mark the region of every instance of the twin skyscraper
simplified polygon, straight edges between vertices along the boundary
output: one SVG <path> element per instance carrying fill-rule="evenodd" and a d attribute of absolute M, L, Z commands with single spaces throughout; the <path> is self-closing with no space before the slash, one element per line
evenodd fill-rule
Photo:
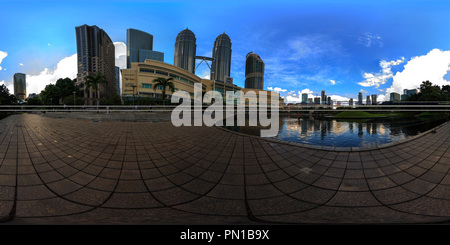
<path fill-rule="evenodd" d="M 197 48 L 195 34 L 187 28 L 178 33 L 175 41 L 174 58 L 174 66 L 181 68 L 195 74 L 196 68 L 196 60 L 211 61 L 210 72 L 210 80 L 216 80 L 228 83 L 234 83 L 230 75 L 231 71 L 231 63 L 232 45 L 230 37 L 224 33 L 219 35 L 214 42 L 212 53 L 212 57 L 197 56 L 196 52 Z M 131 68 L 131 62 L 143 62 L 147 59 L 160 61 L 164 62 L 164 54 L 152 50 L 153 36 L 145 32 L 133 29 L 127 29 L 127 68 Z M 245 88 L 259 89 L 263 90 L 264 70 L 264 62 L 257 54 L 250 52 L 246 56 Z"/>
<path fill-rule="evenodd" d="M 217 80 L 225 82 L 230 81 L 231 61 L 231 55 L 232 51 L 231 46 L 232 45 L 230 37 L 224 33 L 218 36 L 215 40 L 211 58 L 200 56 L 196 56 L 196 38 L 194 33 L 187 28 L 177 35 L 175 44 L 174 61 L 174 65 L 184 69 L 192 73 L 195 73 L 195 63 L 196 59 L 207 60 L 212 61 L 211 67 L 210 78 L 212 80 Z"/>

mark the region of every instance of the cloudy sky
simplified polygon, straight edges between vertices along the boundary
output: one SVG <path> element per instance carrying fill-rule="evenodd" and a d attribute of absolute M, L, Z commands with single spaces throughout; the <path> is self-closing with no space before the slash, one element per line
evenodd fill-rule
<path fill-rule="evenodd" d="M 362 91 L 364 95 L 377 94 L 380 101 L 389 98 L 388 93 L 418 87 L 421 82 L 427 80 L 439 85 L 449 84 L 450 46 L 450 1 L 444 0 L 339 0 L 243 0 L 214 1 L 192 0 L 165 1 L 133 0 L 129 1 L 113 0 L 44 1 L 0 0 L 0 82 L 5 84 L 13 91 L 12 79 L 15 72 L 27 73 L 27 93 L 38 93 L 48 84 L 53 83 L 59 78 L 76 78 L 76 50 L 75 27 L 85 24 L 98 26 L 106 31 L 116 45 L 116 65 L 123 68 L 125 64 L 126 29 L 133 28 L 148 32 L 154 36 L 153 49 L 164 53 L 165 62 L 173 64 L 175 38 L 180 31 L 188 27 L 197 37 L 197 56 L 211 56 L 214 39 L 224 32 L 232 39 L 232 60 L 231 75 L 236 85 L 244 87 L 245 75 L 245 55 L 252 50 L 265 61 L 265 89 L 278 91 L 290 102 L 298 101 L 304 91 L 312 96 L 319 95 L 322 89 L 335 100 L 346 100 L 357 97 L 358 92 Z M 209 67 L 202 63 L 196 72 L 199 77 L 209 77 Z"/>

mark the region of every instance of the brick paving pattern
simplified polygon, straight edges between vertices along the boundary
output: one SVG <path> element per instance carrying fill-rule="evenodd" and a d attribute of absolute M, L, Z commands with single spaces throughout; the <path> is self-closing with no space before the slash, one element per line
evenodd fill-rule
<path fill-rule="evenodd" d="M 244 224 L 379 223 L 421 223 L 448 222 L 450 218 L 450 123 L 413 139 L 387 147 L 367 150 L 348 149 L 335 150 L 317 149 L 238 134 L 214 127 L 175 127 L 170 123 L 102 121 L 47 117 L 31 114 L 11 115 L 0 122 L 0 224 Z"/>

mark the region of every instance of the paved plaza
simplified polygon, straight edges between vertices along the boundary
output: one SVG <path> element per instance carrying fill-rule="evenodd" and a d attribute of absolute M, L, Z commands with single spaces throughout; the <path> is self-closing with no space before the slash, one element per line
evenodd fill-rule
<path fill-rule="evenodd" d="M 0 121 L 0 224 L 256 224 L 324 224 L 446 223 L 450 221 L 450 122 L 404 142 L 368 149 L 346 148 L 316 148 L 239 134 L 215 127 L 174 127 L 171 122 L 125 121 L 99 121 L 69 118 L 55 118 L 38 114 L 15 114 Z"/>

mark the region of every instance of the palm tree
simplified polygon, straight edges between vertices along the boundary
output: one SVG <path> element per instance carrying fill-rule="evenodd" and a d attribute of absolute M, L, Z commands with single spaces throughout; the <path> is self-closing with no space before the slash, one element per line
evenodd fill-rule
<path fill-rule="evenodd" d="M 107 85 L 108 83 L 105 76 L 103 74 L 99 73 L 98 73 L 94 75 L 88 75 L 85 79 L 85 92 L 88 93 L 89 93 L 89 89 L 92 87 L 94 93 L 97 93 L 97 109 L 99 105 L 99 101 L 100 93 L 99 86 L 100 84 Z"/>
<path fill-rule="evenodd" d="M 165 79 L 167 78 L 163 78 L 159 77 L 153 80 L 154 84 L 153 87 L 153 91 L 154 89 L 155 91 L 158 86 L 162 86 L 162 93 L 163 105 L 165 105 L 165 96 L 166 88 L 168 87 L 172 93 L 174 92 L 175 88 L 174 83 L 170 80 L 174 80 L 173 79 L 172 77 Z"/>

